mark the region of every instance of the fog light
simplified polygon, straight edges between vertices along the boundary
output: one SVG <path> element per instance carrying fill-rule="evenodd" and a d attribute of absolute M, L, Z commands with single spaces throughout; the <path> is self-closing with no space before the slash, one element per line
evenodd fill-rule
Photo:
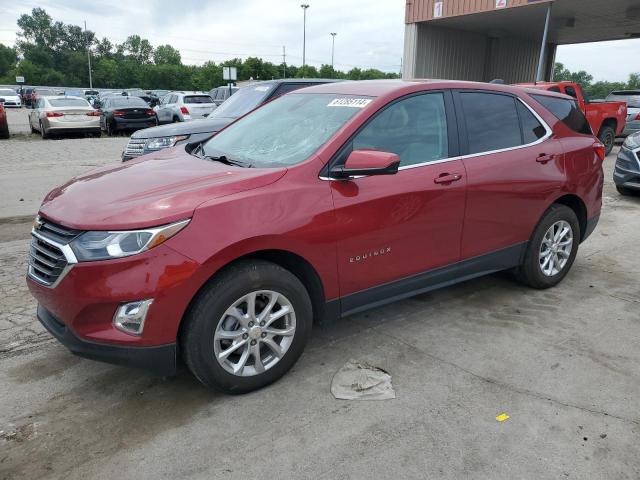
<path fill-rule="evenodd" d="M 122 305 L 118 308 L 114 317 L 114 325 L 120 330 L 130 334 L 139 335 L 142 333 L 146 316 L 153 299 L 148 299 L 129 303 Z"/>

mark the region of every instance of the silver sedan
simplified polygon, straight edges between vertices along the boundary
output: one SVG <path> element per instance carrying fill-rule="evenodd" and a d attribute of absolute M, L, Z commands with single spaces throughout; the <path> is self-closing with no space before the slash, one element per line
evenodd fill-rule
<path fill-rule="evenodd" d="M 85 99 L 77 97 L 56 96 L 52 97 L 39 97 L 29 114 L 29 122 L 32 133 L 40 132 L 42 138 L 46 138 L 53 134 L 76 132 L 91 133 L 100 136 L 100 113 L 94 109 Z"/>

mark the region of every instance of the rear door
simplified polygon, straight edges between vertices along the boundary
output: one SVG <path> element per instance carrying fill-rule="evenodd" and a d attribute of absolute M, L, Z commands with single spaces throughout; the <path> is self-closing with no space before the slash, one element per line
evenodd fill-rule
<path fill-rule="evenodd" d="M 158 121 L 164 123 L 171 122 L 173 119 L 173 110 L 171 109 L 172 105 L 176 100 L 178 96 L 171 94 L 164 97 L 158 107 L 157 113 Z"/>
<path fill-rule="evenodd" d="M 562 144 L 552 135 L 551 129 L 533 109 L 517 97 L 503 93 L 478 90 L 462 90 L 455 93 L 456 109 L 458 114 L 464 163 L 467 175 L 467 200 L 461 254 L 462 260 L 492 253 L 497 261 L 519 262 L 519 254 L 524 242 L 528 241 L 535 226 L 548 206 L 548 198 L 562 187 L 564 180 Z"/>
<path fill-rule="evenodd" d="M 422 281 L 411 277 L 458 261 L 464 213 L 466 177 L 462 160 L 452 158 L 458 155 L 457 134 L 450 91 L 423 93 L 402 98 L 390 104 L 368 121 L 343 148 L 334 161 L 334 165 L 341 165 L 352 150 L 371 149 L 396 153 L 401 157 L 400 171 L 395 175 L 363 177 L 331 182 L 337 224 L 338 264 L 343 313 L 357 310 L 360 306 L 419 289 Z"/>

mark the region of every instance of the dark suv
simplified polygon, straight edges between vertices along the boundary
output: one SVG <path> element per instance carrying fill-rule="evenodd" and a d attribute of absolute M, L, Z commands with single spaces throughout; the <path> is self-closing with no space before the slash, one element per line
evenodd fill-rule
<path fill-rule="evenodd" d="M 191 143 L 205 140 L 238 118 L 259 106 L 284 94 L 301 88 L 338 81 L 326 79 L 280 79 L 253 83 L 242 88 L 210 114 L 207 119 L 159 126 L 138 131 L 132 135 L 122 155 L 122 160 L 126 161 L 142 155 L 184 143 Z"/>

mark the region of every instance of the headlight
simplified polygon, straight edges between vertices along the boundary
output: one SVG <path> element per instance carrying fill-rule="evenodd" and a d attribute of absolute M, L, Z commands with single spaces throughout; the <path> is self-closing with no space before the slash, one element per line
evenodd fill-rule
<path fill-rule="evenodd" d="M 187 139 L 189 135 L 183 135 L 179 136 L 161 137 L 148 139 L 145 145 L 148 150 L 157 150 L 172 147 L 179 141 Z"/>
<path fill-rule="evenodd" d="M 91 261 L 118 258 L 133 255 L 150 249 L 161 244 L 176 234 L 188 224 L 190 220 L 188 219 L 167 225 L 153 228 L 129 231 L 88 231 L 72 241 L 70 245 L 79 261 Z"/>
<path fill-rule="evenodd" d="M 638 148 L 640 148 L 640 134 L 635 134 L 627 137 L 623 145 L 623 147 L 624 147 L 630 150 L 634 150 Z"/>

